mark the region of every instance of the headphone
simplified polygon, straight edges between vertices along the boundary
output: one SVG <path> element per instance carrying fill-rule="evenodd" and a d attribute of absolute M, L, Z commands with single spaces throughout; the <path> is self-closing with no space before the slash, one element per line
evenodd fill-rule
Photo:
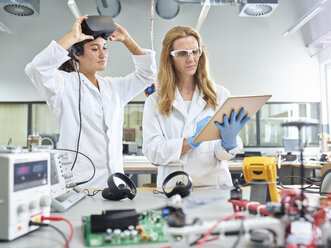
<path fill-rule="evenodd" d="M 186 172 L 182 171 L 175 171 L 167 176 L 164 180 L 162 185 L 163 193 L 169 198 L 174 195 L 177 194 L 178 194 L 183 198 L 187 196 L 191 193 L 193 187 L 193 183 L 191 178 Z M 174 177 L 178 176 L 179 175 L 183 175 L 187 177 L 188 181 L 186 185 L 181 181 L 177 181 L 175 187 L 169 192 L 167 192 L 165 191 L 167 183 Z"/>
<path fill-rule="evenodd" d="M 104 188 L 102 191 L 102 195 L 105 199 L 118 201 L 127 197 L 131 200 L 136 196 L 136 187 L 132 180 L 128 177 L 125 175 L 121 173 L 115 173 L 111 175 L 110 175 L 107 181 L 108 187 L 109 188 Z M 114 180 L 115 176 L 116 177 L 122 180 L 126 184 L 120 184 L 117 186 Z"/>
<path fill-rule="evenodd" d="M 76 46 L 75 44 L 73 45 L 68 49 L 69 54 L 69 58 L 70 56 L 73 60 L 78 62 L 78 61 L 74 55 L 75 54 L 77 56 L 81 56 L 83 53 L 82 47 L 80 46 Z"/>

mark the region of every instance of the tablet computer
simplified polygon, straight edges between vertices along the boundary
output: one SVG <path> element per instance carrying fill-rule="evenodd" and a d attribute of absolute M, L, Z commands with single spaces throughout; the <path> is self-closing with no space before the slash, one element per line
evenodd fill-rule
<path fill-rule="evenodd" d="M 244 116 L 248 115 L 251 117 L 255 115 L 261 108 L 271 97 L 273 95 L 255 95 L 253 96 L 234 96 L 228 97 L 224 103 L 223 103 L 204 127 L 197 135 L 193 142 L 198 142 L 214 140 L 221 139 L 221 135 L 218 129 L 214 123 L 216 120 L 223 125 L 223 116 L 226 114 L 230 120 L 231 113 L 234 108 L 237 115 L 242 107 L 246 110 Z"/>

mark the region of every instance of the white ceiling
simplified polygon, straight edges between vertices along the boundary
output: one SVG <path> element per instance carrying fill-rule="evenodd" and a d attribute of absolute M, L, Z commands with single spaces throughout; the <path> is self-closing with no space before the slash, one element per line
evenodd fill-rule
<path fill-rule="evenodd" d="M 281 37 L 282 33 L 315 4 L 318 0 L 279 0 L 279 5 L 275 11 L 270 17 L 260 18 L 251 18 L 239 17 L 239 6 L 212 6 L 200 32 L 209 53 L 212 75 L 217 82 L 221 83 L 231 90 L 232 94 L 240 94 L 267 93 L 264 89 L 266 77 L 270 83 L 270 91 L 275 96 L 274 100 L 289 101 L 289 95 L 284 94 L 280 88 L 282 84 L 286 85 L 288 79 L 296 89 L 310 82 L 318 83 L 318 77 L 315 59 L 311 59 L 305 48 L 309 36 L 301 31 L 290 37 Z M 71 30 L 71 26 L 75 20 L 67 5 L 67 0 L 40 0 L 40 12 L 39 16 L 21 17 L 10 15 L 0 8 L 0 22 L 4 23 L 11 31 L 11 34 L 0 32 L 0 101 L 7 100 L 40 100 L 39 95 L 24 74 L 24 69 L 27 63 L 53 39 L 58 40 Z M 150 0 L 121 0 L 122 10 L 114 21 L 125 27 L 142 47 L 150 48 Z M 176 18 L 169 20 L 162 19 L 155 14 L 154 25 L 154 48 L 158 57 L 162 47 L 162 41 L 165 34 L 172 26 L 181 25 L 196 26 L 202 6 L 198 4 L 181 4 L 179 13 Z M 101 74 L 122 76 L 132 71 L 133 67 L 130 55 L 121 44 L 111 43 L 110 48 L 110 61 L 107 70 Z M 91 0 L 76 0 L 79 9 L 82 14 L 96 15 L 97 13 L 95 1 Z M 318 100 L 318 88 L 312 88 L 313 97 L 305 96 L 305 100 Z M 324 21 L 319 29 L 323 30 L 328 28 Z M 314 28 L 307 25 L 303 28 Z M 242 81 L 246 82 L 244 87 Z"/>

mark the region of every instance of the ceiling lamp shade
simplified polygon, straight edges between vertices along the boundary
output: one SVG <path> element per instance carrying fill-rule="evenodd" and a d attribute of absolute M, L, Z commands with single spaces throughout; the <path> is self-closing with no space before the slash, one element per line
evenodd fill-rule
<path fill-rule="evenodd" d="M 119 14 L 121 10 L 121 5 L 119 1 L 120 0 L 96 0 L 97 10 L 100 16 L 101 15 L 109 16 L 113 18 L 114 18 L 119 15 Z"/>
<path fill-rule="evenodd" d="M 172 0 L 157 0 L 155 7 L 156 12 L 161 18 L 166 19 L 172 19 L 172 18 L 176 17 L 179 12 L 179 5 L 176 1 Z"/>

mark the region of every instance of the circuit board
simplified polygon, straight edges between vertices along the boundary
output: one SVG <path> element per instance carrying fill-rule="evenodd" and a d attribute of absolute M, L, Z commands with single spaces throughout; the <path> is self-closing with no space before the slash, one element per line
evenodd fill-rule
<path fill-rule="evenodd" d="M 168 242 L 167 235 L 163 232 L 163 228 L 167 223 L 166 219 L 162 215 L 160 211 L 149 211 L 141 214 L 139 220 L 139 224 L 135 227 L 131 226 L 131 230 L 122 230 L 116 229 L 108 232 L 96 233 L 91 232 L 91 225 L 90 227 L 91 220 L 91 216 L 86 216 L 84 220 L 85 243 L 87 247 L 104 246 L 110 246 L 131 245 L 135 245 L 153 243 Z"/>

